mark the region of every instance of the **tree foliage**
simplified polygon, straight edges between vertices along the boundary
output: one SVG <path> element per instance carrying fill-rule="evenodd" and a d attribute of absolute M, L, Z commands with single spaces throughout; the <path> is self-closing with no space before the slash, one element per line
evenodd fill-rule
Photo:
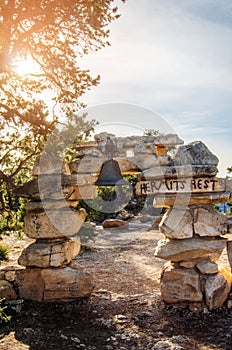
<path fill-rule="evenodd" d="M 230 175 L 232 172 L 232 166 L 227 168 L 227 171 Z"/>
<path fill-rule="evenodd" d="M 59 121 L 59 116 L 63 115 L 70 120 L 74 120 L 77 113 L 83 105 L 80 100 L 81 96 L 88 90 L 99 83 L 99 76 L 93 78 L 88 70 L 80 68 L 80 61 L 83 56 L 94 50 L 98 50 L 109 44 L 108 40 L 109 32 L 108 25 L 119 16 L 117 8 L 113 6 L 114 0 L 1 0 L 0 5 L 0 133 L 1 138 L 0 153 L 0 207 L 0 212 L 5 212 L 13 209 L 19 205 L 18 201 L 13 198 L 12 193 L 15 187 L 30 177 L 30 170 L 34 160 L 40 153 L 49 135 L 54 129 Z M 94 125 L 93 121 L 88 123 L 84 116 L 78 117 L 79 131 L 77 138 L 87 137 Z M 36 64 L 36 69 L 23 75 L 17 70 L 18 61 L 26 61 L 29 56 Z M 51 96 L 48 101 L 47 96 Z"/>

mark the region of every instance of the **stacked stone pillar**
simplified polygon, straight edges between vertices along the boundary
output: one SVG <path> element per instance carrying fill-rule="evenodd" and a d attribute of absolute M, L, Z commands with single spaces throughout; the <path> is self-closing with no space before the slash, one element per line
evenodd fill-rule
<path fill-rule="evenodd" d="M 69 174 L 67 166 L 48 157 L 44 166 L 35 167 L 34 174 L 37 178 L 24 188 L 23 193 L 33 199 L 26 205 L 25 228 L 24 234 L 35 241 L 26 247 L 19 258 L 19 264 L 26 268 L 16 270 L 16 284 L 18 287 L 18 293 L 20 298 L 38 301 L 52 302 L 57 301 L 70 301 L 82 298 L 89 297 L 94 286 L 92 275 L 83 271 L 83 269 L 73 260 L 78 254 L 80 250 L 80 240 L 78 232 L 83 222 L 85 221 L 86 213 L 84 209 L 77 210 L 73 208 L 79 203 L 75 194 L 75 186 L 60 186 L 60 180 L 64 173 Z M 41 180 L 39 183 L 38 174 Z"/>
<path fill-rule="evenodd" d="M 160 231 L 164 234 L 165 239 L 158 244 L 155 254 L 157 257 L 170 261 L 165 266 L 162 272 L 161 279 L 161 294 L 162 298 L 165 302 L 182 306 L 187 306 L 193 310 L 201 310 L 204 306 L 211 310 L 220 307 L 226 300 L 230 291 L 231 287 L 230 275 L 226 269 L 222 268 L 218 265 L 218 261 L 223 250 L 226 246 L 226 239 L 222 237 L 226 232 L 226 217 L 222 214 L 218 213 L 211 205 L 200 206 L 196 205 L 192 205 L 186 208 L 178 207 L 169 209 L 164 216 L 159 226 Z M 176 220 L 177 224 L 172 223 Z"/>
<path fill-rule="evenodd" d="M 141 181 L 137 184 L 137 191 L 143 194 L 154 195 L 154 206 L 168 208 L 159 225 L 160 232 L 164 235 L 164 239 L 159 242 L 155 251 L 155 256 L 168 261 L 163 268 L 160 281 L 161 285 L 161 297 L 166 303 L 175 305 L 179 307 L 188 307 L 192 310 L 198 311 L 203 309 L 212 310 L 222 306 L 231 291 L 231 274 L 229 266 L 220 267 L 219 260 L 221 255 L 227 244 L 227 239 L 223 237 L 227 232 L 227 217 L 212 206 L 216 203 L 231 201 L 231 181 L 216 178 L 218 160 L 202 142 L 197 141 L 187 145 L 173 147 L 171 151 L 166 148 L 166 164 L 148 169 L 143 172 Z M 161 154 L 165 154 L 163 146 Z"/>

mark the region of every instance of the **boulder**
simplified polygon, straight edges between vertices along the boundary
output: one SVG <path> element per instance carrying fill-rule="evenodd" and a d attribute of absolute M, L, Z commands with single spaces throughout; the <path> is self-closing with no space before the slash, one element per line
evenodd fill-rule
<path fill-rule="evenodd" d="M 200 238 L 193 237 L 193 238 L 179 240 L 173 239 L 168 239 L 160 241 L 159 242 L 155 250 L 155 256 L 165 260 L 176 261 L 189 260 L 199 258 L 209 259 L 213 261 L 217 261 L 226 245 L 226 239 L 220 238 L 222 239 L 210 239 L 204 240 Z"/>
<path fill-rule="evenodd" d="M 194 208 L 194 230 L 195 234 L 197 234 L 202 237 L 207 236 L 211 237 L 223 235 L 227 233 L 227 220 L 226 216 L 212 208 L 211 206 L 203 207 Z"/>
<path fill-rule="evenodd" d="M 213 165 L 217 166 L 219 161 L 219 160 L 207 147 L 203 142 L 199 141 L 195 141 L 186 145 L 182 145 L 177 147 L 173 152 L 173 159 L 175 164 L 178 165 L 183 165 L 187 164 L 196 165 Z"/>
<path fill-rule="evenodd" d="M 222 273 L 218 273 L 218 274 L 208 277 L 205 283 L 204 289 L 205 293 L 206 301 L 206 305 L 208 306 L 209 310 L 213 310 L 218 308 L 221 307 L 226 300 L 230 292 L 231 286 L 231 282 L 226 279 Z"/>
<path fill-rule="evenodd" d="M 86 213 L 84 209 L 77 210 L 73 210 L 69 209 L 65 210 L 61 209 L 62 210 L 57 210 L 35 211 L 31 211 L 26 214 L 25 221 L 24 232 L 28 237 L 36 239 L 43 238 L 56 238 L 71 237 L 77 235 L 77 234 L 83 223 L 85 221 Z"/>
<path fill-rule="evenodd" d="M 159 225 L 160 232 L 162 232 L 166 237 L 178 239 L 182 239 L 189 238 L 193 237 L 193 215 L 192 211 L 188 208 L 181 208 L 175 209 L 177 208 L 172 208 L 167 211 L 164 215 Z"/>
<path fill-rule="evenodd" d="M 161 280 L 161 297 L 165 303 L 180 303 L 197 302 L 201 302 L 203 298 L 201 290 L 200 279 L 198 273 L 194 269 L 190 269 L 176 268 L 169 263 L 164 269 L 162 273 Z"/>
<path fill-rule="evenodd" d="M 68 239 L 61 241 L 48 242 L 44 241 L 40 242 L 36 242 L 30 245 L 24 249 L 21 255 L 18 260 L 19 264 L 23 266 L 40 267 L 46 268 L 49 267 L 60 267 L 66 265 L 79 253 L 80 249 L 80 238 L 76 238 L 75 240 L 68 240 Z"/>
<path fill-rule="evenodd" d="M 87 298 L 90 296 L 94 286 L 92 275 L 76 268 L 67 267 L 63 268 L 50 268 L 46 269 L 34 268 L 19 270 L 16 273 L 17 277 L 16 280 L 19 290 L 19 297 L 23 299 L 36 301 L 39 302 L 69 302 L 83 298 Z"/>

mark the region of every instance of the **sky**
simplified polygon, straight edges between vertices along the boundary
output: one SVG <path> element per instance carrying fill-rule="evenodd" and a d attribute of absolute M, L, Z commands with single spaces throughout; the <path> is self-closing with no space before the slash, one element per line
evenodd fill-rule
<path fill-rule="evenodd" d="M 231 0 L 127 0 L 125 4 L 117 0 L 114 4 L 118 5 L 121 17 L 110 26 L 110 38 L 111 46 L 85 57 L 81 64 L 85 68 L 89 68 L 93 75 L 101 74 L 101 84 L 91 89 L 82 100 L 95 112 L 100 123 L 99 131 L 107 130 L 120 135 L 120 129 L 124 131 L 130 130 L 133 134 L 145 129 L 153 129 L 157 130 L 164 124 L 180 136 L 186 143 L 197 140 L 204 142 L 208 147 L 219 159 L 219 176 L 225 176 L 227 167 L 232 165 L 231 149 L 232 143 L 232 123 L 231 119 L 232 105 L 232 4 Z"/>

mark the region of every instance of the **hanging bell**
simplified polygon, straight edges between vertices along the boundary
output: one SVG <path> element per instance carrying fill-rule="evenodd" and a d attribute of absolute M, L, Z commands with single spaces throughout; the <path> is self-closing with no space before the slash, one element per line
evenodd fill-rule
<path fill-rule="evenodd" d="M 119 166 L 118 162 L 112 159 L 110 159 L 102 164 L 102 165 L 99 176 L 97 180 L 93 185 L 98 186 L 111 186 L 122 185 L 126 185 L 129 183 L 123 179 Z"/>

